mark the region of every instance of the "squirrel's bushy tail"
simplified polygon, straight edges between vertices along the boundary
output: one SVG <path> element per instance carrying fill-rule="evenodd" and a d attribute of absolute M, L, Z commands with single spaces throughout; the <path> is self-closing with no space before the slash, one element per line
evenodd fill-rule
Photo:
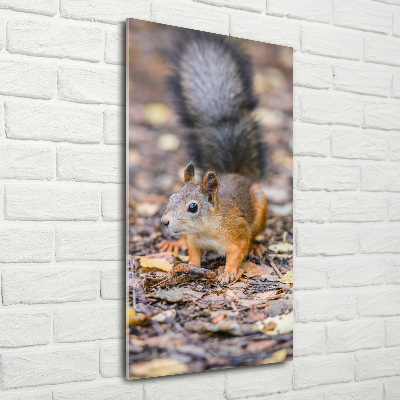
<path fill-rule="evenodd" d="M 252 68 L 249 57 L 241 52 L 237 43 L 225 36 L 189 30 L 185 32 L 167 55 L 167 60 L 171 68 L 168 84 L 173 96 L 176 110 L 186 131 L 187 150 L 195 165 L 206 170 L 211 169 L 220 173 L 238 173 L 254 180 L 262 178 L 265 172 L 265 145 L 261 138 L 260 128 L 253 115 L 259 100 L 253 91 Z"/>

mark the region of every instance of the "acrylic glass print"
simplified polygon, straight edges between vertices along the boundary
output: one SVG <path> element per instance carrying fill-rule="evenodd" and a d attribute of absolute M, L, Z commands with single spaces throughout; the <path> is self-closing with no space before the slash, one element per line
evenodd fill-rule
<path fill-rule="evenodd" d="M 127 21 L 127 138 L 128 142 L 127 167 L 129 185 L 127 195 L 127 378 L 135 379 L 290 361 L 293 353 L 293 229 L 292 206 L 293 53 L 291 48 L 131 19 Z"/>

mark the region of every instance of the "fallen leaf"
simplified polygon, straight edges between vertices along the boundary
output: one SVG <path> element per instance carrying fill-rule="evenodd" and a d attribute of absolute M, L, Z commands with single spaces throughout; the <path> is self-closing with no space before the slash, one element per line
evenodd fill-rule
<path fill-rule="evenodd" d="M 207 331 L 214 332 L 225 333 L 236 336 L 240 335 L 240 327 L 238 323 L 234 320 L 226 321 L 228 320 L 223 320 L 218 323 L 207 327 Z"/>
<path fill-rule="evenodd" d="M 226 297 L 228 301 L 232 301 L 238 299 L 238 297 L 234 291 L 228 288 L 227 288 L 224 294 Z"/>
<path fill-rule="evenodd" d="M 136 203 L 136 210 L 140 216 L 147 217 L 154 216 L 158 211 L 158 206 L 157 204 L 149 203 Z"/>
<path fill-rule="evenodd" d="M 228 313 L 226 312 L 222 312 L 213 319 L 213 324 L 217 324 L 218 323 L 227 317 Z"/>
<path fill-rule="evenodd" d="M 293 311 L 291 313 L 273 317 L 268 317 L 263 321 L 259 321 L 254 324 L 254 328 L 259 331 L 265 334 L 270 335 L 280 335 L 292 332 L 293 330 Z M 272 323 L 275 324 L 274 328 L 270 329 Z"/>
<path fill-rule="evenodd" d="M 130 372 L 134 375 L 141 378 L 152 377 L 164 376 L 169 375 L 179 374 L 187 372 L 188 366 L 170 358 L 166 358 L 162 359 L 155 359 L 151 361 L 138 364 L 136 363 L 130 366 Z"/>
<path fill-rule="evenodd" d="M 285 242 L 281 242 L 279 243 L 270 245 L 268 248 L 270 250 L 276 253 L 283 253 L 292 252 L 293 250 L 293 246 L 291 243 Z"/>
<path fill-rule="evenodd" d="M 159 299 L 164 300 L 168 302 L 178 302 L 182 300 L 183 296 L 182 297 L 182 292 L 178 289 L 172 289 L 174 290 L 167 291 L 165 290 L 157 292 L 154 296 Z"/>
<path fill-rule="evenodd" d="M 266 364 L 277 363 L 285 361 L 286 358 L 288 353 L 287 349 L 280 349 L 272 354 L 272 356 L 267 358 L 263 360 L 261 364 Z"/>
<path fill-rule="evenodd" d="M 288 283 L 293 284 L 293 271 L 288 271 L 283 277 L 283 278 L 279 280 L 284 283 Z"/>
<path fill-rule="evenodd" d="M 143 268 L 151 268 L 149 269 L 155 268 L 166 272 L 170 271 L 173 267 L 173 260 L 171 252 L 164 252 L 162 253 L 158 253 L 146 256 L 142 256 L 138 257 L 139 264 Z"/>
<path fill-rule="evenodd" d="M 169 133 L 168 133 L 161 135 L 158 139 L 158 145 L 162 150 L 167 151 L 174 151 L 178 149 L 180 145 L 180 141 L 178 137 L 176 135 Z"/>
<path fill-rule="evenodd" d="M 243 274 L 250 278 L 256 276 L 266 274 L 267 272 L 262 265 L 258 265 L 254 263 L 250 262 L 243 262 L 240 267 L 241 268 L 243 269 Z"/>
<path fill-rule="evenodd" d="M 185 263 L 188 263 L 189 259 L 189 256 L 181 255 L 178 253 L 174 251 L 173 250 L 172 254 L 174 257 Z"/>
<path fill-rule="evenodd" d="M 143 117 L 146 122 L 152 125 L 162 125 L 166 123 L 170 118 L 172 114 L 171 109 L 164 104 L 160 103 L 150 103 L 145 106 L 143 112 Z"/>
<path fill-rule="evenodd" d="M 248 313 L 247 318 L 251 319 L 255 321 L 261 320 L 265 319 L 265 313 L 262 311 L 255 309 L 257 308 L 252 308 Z"/>
<path fill-rule="evenodd" d="M 270 290 L 270 291 L 258 293 L 254 296 L 256 299 L 263 300 L 274 298 L 277 294 L 277 291 L 275 290 Z"/>
<path fill-rule="evenodd" d="M 277 342 L 273 340 L 263 340 L 261 341 L 252 341 L 248 344 L 246 348 L 246 352 L 253 353 L 258 353 L 263 351 L 267 351 L 271 349 L 275 346 Z"/>
<path fill-rule="evenodd" d="M 131 307 L 129 307 L 128 316 L 128 324 L 131 325 L 146 325 L 148 322 L 149 318 L 146 314 L 138 313 Z"/>
<path fill-rule="evenodd" d="M 170 309 L 172 310 L 167 310 L 160 313 L 152 317 L 151 319 L 157 322 L 162 323 L 168 318 L 175 318 L 176 316 L 176 310 L 174 309 Z"/>

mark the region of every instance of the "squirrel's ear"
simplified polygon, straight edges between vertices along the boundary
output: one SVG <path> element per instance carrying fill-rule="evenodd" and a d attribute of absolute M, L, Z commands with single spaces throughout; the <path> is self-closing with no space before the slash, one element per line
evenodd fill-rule
<path fill-rule="evenodd" d="M 185 167 L 184 176 L 184 182 L 187 183 L 194 180 L 195 169 L 193 164 L 191 163 L 190 163 Z"/>
<path fill-rule="evenodd" d="M 208 195 L 208 201 L 215 205 L 215 201 L 216 195 L 218 191 L 219 185 L 219 181 L 217 175 L 214 171 L 208 171 L 204 176 L 201 182 L 200 187 L 200 191 L 203 193 Z"/>

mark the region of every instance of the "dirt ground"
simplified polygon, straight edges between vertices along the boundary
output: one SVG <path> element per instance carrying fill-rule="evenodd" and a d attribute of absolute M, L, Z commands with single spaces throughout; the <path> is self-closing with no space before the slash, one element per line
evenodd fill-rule
<path fill-rule="evenodd" d="M 201 279 L 180 283 L 170 279 L 179 268 L 186 269 L 187 252 L 161 254 L 157 244 L 163 239 L 174 240 L 161 228 L 160 219 L 167 205 L 169 196 L 183 186 L 183 169 L 188 161 L 181 143 L 181 132 L 164 84 L 167 71 L 161 55 L 171 43 L 177 28 L 131 20 L 129 27 L 129 263 L 127 271 L 128 299 L 129 313 L 127 327 L 128 342 L 129 378 L 138 378 L 269 363 L 292 359 L 293 333 L 285 326 L 293 315 L 292 286 L 292 254 L 293 232 L 292 207 L 292 49 L 257 42 L 241 41 L 253 60 L 255 89 L 260 96 L 260 105 L 257 116 L 263 126 L 269 149 L 268 176 L 261 184 L 270 206 L 268 223 L 264 233 L 256 239 L 268 249 L 262 256 L 248 256 L 242 266 L 243 273 L 238 281 L 227 286 L 218 286 L 212 276 L 223 271 L 225 259 L 209 252 L 203 256 L 202 267 L 209 271 L 195 271 Z"/>

